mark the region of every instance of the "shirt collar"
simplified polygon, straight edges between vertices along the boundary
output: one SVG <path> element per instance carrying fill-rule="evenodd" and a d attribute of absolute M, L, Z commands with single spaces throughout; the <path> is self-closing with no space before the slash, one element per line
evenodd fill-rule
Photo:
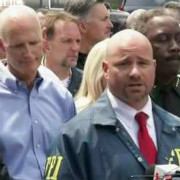
<path fill-rule="evenodd" d="M 19 85 L 23 84 L 22 81 L 21 81 L 14 76 L 2 62 L 0 62 L 0 81 L 4 84 L 10 89 L 16 92 L 17 92 L 18 88 Z M 43 77 L 39 71 L 38 70 L 37 76 L 35 82 L 35 87 L 38 89 L 43 80 Z"/>
<path fill-rule="evenodd" d="M 13 90 L 13 91 L 17 91 L 17 82 L 16 84 L 17 79 L 14 75 L 10 73 L 7 67 L 8 66 L 5 66 L 1 61 L 0 64 L 0 75 L 1 73 L 0 77 L 0 81 L 4 84 L 9 88 Z"/>
<path fill-rule="evenodd" d="M 137 110 L 128 105 L 116 97 L 111 93 L 109 89 L 107 89 L 107 94 L 109 98 L 110 102 L 115 113 L 119 120 L 120 119 L 125 119 L 124 123 L 130 128 L 134 125 L 134 119 L 135 115 L 139 112 L 143 112 L 147 114 L 149 116 L 149 120 L 147 121 L 147 125 L 151 127 L 153 125 L 152 108 L 152 104 L 151 99 L 148 95 L 148 100 L 146 104 L 142 109 L 137 111 Z"/>

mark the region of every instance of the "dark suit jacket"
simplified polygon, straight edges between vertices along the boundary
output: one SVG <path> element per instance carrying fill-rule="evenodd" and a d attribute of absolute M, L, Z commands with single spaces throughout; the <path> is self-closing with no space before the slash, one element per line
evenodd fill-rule
<path fill-rule="evenodd" d="M 152 94 L 151 94 L 153 101 L 164 109 L 179 117 L 180 117 L 180 79 L 178 76 L 174 83 L 170 86 L 160 86 L 162 87 L 157 86 L 152 90 Z M 158 91 L 160 91 L 158 95 L 157 91 L 158 87 L 160 90 Z"/>
<path fill-rule="evenodd" d="M 125 129 L 117 118 L 113 110 L 108 97 L 105 93 L 94 104 L 80 113 L 65 125 L 62 131 L 50 153 L 48 158 L 46 180 L 51 176 L 47 176 L 47 174 L 54 174 L 54 170 L 59 170 L 57 176 L 57 180 L 130 180 L 132 175 L 144 175 L 148 165 L 146 161 L 143 157 L 139 149 L 135 144 Z M 155 122 L 158 150 L 157 164 L 165 164 L 172 163 L 180 165 L 180 119 L 157 106 L 158 105 L 153 104 L 153 114 Z M 61 159 L 61 163 L 56 167 L 55 156 L 57 159 Z"/>
<path fill-rule="evenodd" d="M 3 164 L 2 154 L 0 154 L 0 180 L 10 180 L 9 176 L 8 171 L 4 163 Z"/>
<path fill-rule="evenodd" d="M 88 54 L 84 54 L 80 52 L 79 53 L 78 57 L 77 68 L 78 68 L 82 70 L 84 70 L 84 68 L 86 60 Z"/>
<path fill-rule="evenodd" d="M 70 69 L 72 70 L 72 74 L 69 86 L 68 85 L 68 90 L 70 91 L 73 96 L 75 96 L 75 95 L 79 89 L 82 79 L 83 71 L 75 67 L 75 68 Z"/>

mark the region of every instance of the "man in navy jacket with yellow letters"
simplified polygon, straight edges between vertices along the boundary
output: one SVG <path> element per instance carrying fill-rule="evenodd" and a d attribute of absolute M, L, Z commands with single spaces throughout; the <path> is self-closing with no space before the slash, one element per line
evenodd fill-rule
<path fill-rule="evenodd" d="M 59 136 L 56 140 L 47 159 L 45 175 L 46 179 L 71 180 L 126 180 L 131 179 L 135 175 L 144 175 L 147 168 L 152 164 L 175 164 L 180 165 L 180 119 L 157 106 L 151 100 L 149 95 L 154 83 L 156 62 L 153 58 L 152 46 L 147 38 L 139 32 L 132 30 L 123 30 L 111 37 L 107 50 L 107 58 L 103 63 L 103 67 L 107 84 L 107 90 L 95 103 L 80 113 L 63 127 Z M 137 117 L 138 114 L 144 114 L 146 118 L 143 121 L 145 125 L 143 133 Z"/>

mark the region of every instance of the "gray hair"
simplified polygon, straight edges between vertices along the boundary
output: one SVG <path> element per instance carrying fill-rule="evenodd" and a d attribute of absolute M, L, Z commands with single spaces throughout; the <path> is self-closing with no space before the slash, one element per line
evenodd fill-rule
<path fill-rule="evenodd" d="M 6 28 L 8 28 L 8 23 L 13 20 L 16 19 L 23 17 L 30 17 L 36 19 L 39 24 L 39 27 L 41 27 L 39 20 L 39 19 L 36 12 L 31 8 L 27 6 L 23 5 L 13 5 L 11 6 L 10 6 L 4 9 L 0 14 L 0 37 L 4 40 L 5 40 L 5 36 Z"/>
<path fill-rule="evenodd" d="M 100 3 L 104 3 L 104 0 L 68 0 L 66 4 L 65 5 L 64 10 L 74 15 L 80 17 L 78 18 L 82 19 L 86 18 L 89 12 L 96 4 Z"/>
<path fill-rule="evenodd" d="M 140 32 L 144 34 L 146 34 L 147 29 L 146 28 L 147 22 L 155 17 L 160 16 L 171 16 L 172 18 L 172 13 L 171 13 L 165 9 L 163 8 L 159 8 L 161 9 L 151 9 L 144 12 L 139 16 L 138 20 L 134 26 L 134 28 L 133 29 Z"/>
<path fill-rule="evenodd" d="M 180 10 L 180 2 L 170 1 L 168 2 L 163 5 L 164 8 L 168 8 Z"/>
<path fill-rule="evenodd" d="M 131 14 L 129 14 L 126 20 L 126 28 L 129 29 L 134 29 L 134 27 L 136 24 L 141 14 L 145 12 L 147 10 L 143 9 L 136 9 L 138 10 L 133 10 L 135 11 L 131 12 Z"/>

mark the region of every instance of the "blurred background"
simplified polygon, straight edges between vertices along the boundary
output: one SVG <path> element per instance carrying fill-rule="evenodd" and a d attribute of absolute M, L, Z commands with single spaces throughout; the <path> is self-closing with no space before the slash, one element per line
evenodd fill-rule
<path fill-rule="evenodd" d="M 171 0 L 107 0 L 105 1 L 111 4 L 112 9 L 117 9 L 124 10 L 130 12 L 136 9 L 141 9 L 139 8 L 147 9 L 156 8 L 162 6 L 162 5 Z M 24 0 L 25 4 L 35 9 L 44 8 L 63 8 L 67 0 Z M 13 3 L 14 0 L 0 0 L 0 6 L 3 5 L 9 5 L 9 3 Z M 180 1 L 180 0 L 173 0 L 176 1 Z M 21 2 L 21 0 L 18 1 Z M 17 3 L 17 0 L 16 1 Z"/>
<path fill-rule="evenodd" d="M 172 0 L 105 0 L 110 8 L 110 18 L 114 26 L 113 31 L 113 33 L 117 33 L 116 32 L 125 28 L 125 25 L 126 19 L 131 12 L 137 9 L 152 9 L 162 7 L 163 4 Z M 41 9 L 41 10 L 46 9 L 63 10 L 63 8 L 67 0 L 0 0 L 0 7 L 3 6 L 7 6 L 17 4 L 22 4 L 23 1 L 24 3 L 24 4 L 31 7 L 36 10 Z M 174 1 L 180 2 L 180 0 L 173 0 Z"/>

